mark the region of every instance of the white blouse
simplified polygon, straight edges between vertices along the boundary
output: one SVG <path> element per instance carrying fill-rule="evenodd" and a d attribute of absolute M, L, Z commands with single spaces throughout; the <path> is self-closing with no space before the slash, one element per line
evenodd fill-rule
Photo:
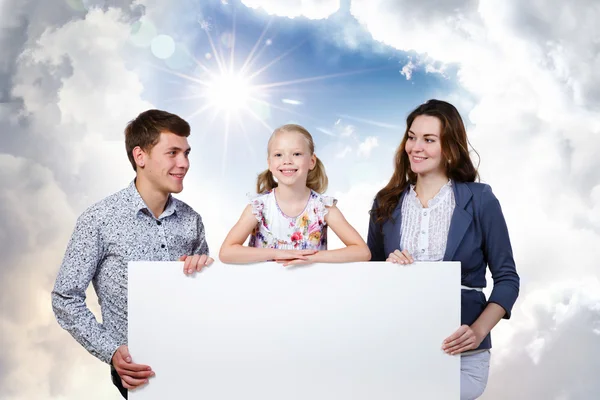
<path fill-rule="evenodd" d="M 412 184 L 409 191 L 404 197 L 402 207 L 402 215 L 400 249 L 409 251 L 415 261 L 439 261 L 443 260 L 446 248 L 449 228 L 455 205 L 455 200 L 451 180 L 443 186 L 435 197 L 428 201 L 428 207 L 424 208 L 418 198 Z"/>

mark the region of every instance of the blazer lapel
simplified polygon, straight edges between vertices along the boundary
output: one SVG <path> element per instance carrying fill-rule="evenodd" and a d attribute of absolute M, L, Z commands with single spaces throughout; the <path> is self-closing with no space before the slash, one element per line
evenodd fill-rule
<path fill-rule="evenodd" d="M 467 184 L 463 183 L 459 183 L 452 181 L 454 192 L 456 205 L 452 216 L 448 234 L 447 244 L 444 259 L 446 261 L 452 261 L 457 249 L 473 220 L 471 209 L 467 207 L 471 200 L 473 195 Z"/>

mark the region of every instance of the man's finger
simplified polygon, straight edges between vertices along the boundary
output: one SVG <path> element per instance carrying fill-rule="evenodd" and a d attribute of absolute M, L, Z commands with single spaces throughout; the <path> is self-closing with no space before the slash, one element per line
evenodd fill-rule
<path fill-rule="evenodd" d="M 126 346 L 122 346 L 118 348 L 117 353 L 117 357 L 121 359 L 127 363 L 131 363 L 132 360 L 130 355 L 128 351 L 128 347 Z"/>
<path fill-rule="evenodd" d="M 205 254 L 202 254 L 198 260 L 198 264 L 196 266 L 196 271 L 200 272 L 206 265 L 206 261 L 208 258 L 209 257 Z"/>
<path fill-rule="evenodd" d="M 128 384 L 125 380 L 121 378 L 121 381 L 122 385 L 125 389 L 129 389 L 130 390 L 136 388 Z"/>
<path fill-rule="evenodd" d="M 192 257 L 188 256 L 186 256 L 183 269 L 184 269 L 184 273 L 187 274 L 189 273 L 189 267 L 192 260 Z"/>
<path fill-rule="evenodd" d="M 122 380 L 124 381 L 131 386 L 135 387 L 140 386 L 149 382 L 148 381 L 147 379 L 138 379 L 127 375 L 123 375 L 122 377 L 121 375 Z"/>
<path fill-rule="evenodd" d="M 146 379 L 150 377 L 155 375 L 154 371 L 149 370 L 135 371 L 130 370 L 118 369 L 117 372 L 120 376 L 129 376 L 133 378 L 140 379 Z"/>
<path fill-rule="evenodd" d="M 152 370 L 150 366 L 141 364 L 129 363 L 123 363 L 119 365 L 114 366 L 119 374 L 123 373 L 127 374 L 131 372 L 151 371 Z"/>

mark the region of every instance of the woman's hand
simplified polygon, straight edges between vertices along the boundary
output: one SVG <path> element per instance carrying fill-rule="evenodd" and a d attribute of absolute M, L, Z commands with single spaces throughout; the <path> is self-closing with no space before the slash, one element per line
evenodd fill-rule
<path fill-rule="evenodd" d="M 399 250 L 395 250 L 394 252 L 389 254 L 388 259 L 387 257 L 386 262 L 389 262 L 403 264 L 410 264 L 414 262 L 413 258 L 408 251 L 409 250 L 403 250 L 402 252 Z"/>
<path fill-rule="evenodd" d="M 481 343 L 484 337 L 480 337 L 469 325 L 463 325 L 450 336 L 443 341 L 442 348 L 447 354 L 453 355 L 461 353 L 465 351 L 476 349 Z"/>

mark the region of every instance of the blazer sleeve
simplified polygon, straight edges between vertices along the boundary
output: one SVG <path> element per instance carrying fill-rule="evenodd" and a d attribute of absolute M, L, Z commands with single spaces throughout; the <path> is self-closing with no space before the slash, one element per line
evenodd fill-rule
<path fill-rule="evenodd" d="M 509 319 L 511 315 L 511 311 L 519 293 L 520 279 L 517 273 L 512 251 L 508 230 L 498 199 L 494 195 L 490 186 L 486 185 L 482 192 L 481 199 L 480 218 L 482 230 L 484 237 L 484 251 L 491 273 L 494 285 L 488 303 L 495 303 L 503 307 L 506 312 L 504 319 Z"/>
<path fill-rule="evenodd" d="M 375 209 L 377 208 L 377 202 L 375 199 L 370 213 L 370 217 L 367 241 L 367 244 L 371 253 L 371 261 L 385 261 L 387 257 L 386 257 L 384 249 L 384 237 L 382 232 L 382 228 L 381 224 L 376 223 Z"/>

